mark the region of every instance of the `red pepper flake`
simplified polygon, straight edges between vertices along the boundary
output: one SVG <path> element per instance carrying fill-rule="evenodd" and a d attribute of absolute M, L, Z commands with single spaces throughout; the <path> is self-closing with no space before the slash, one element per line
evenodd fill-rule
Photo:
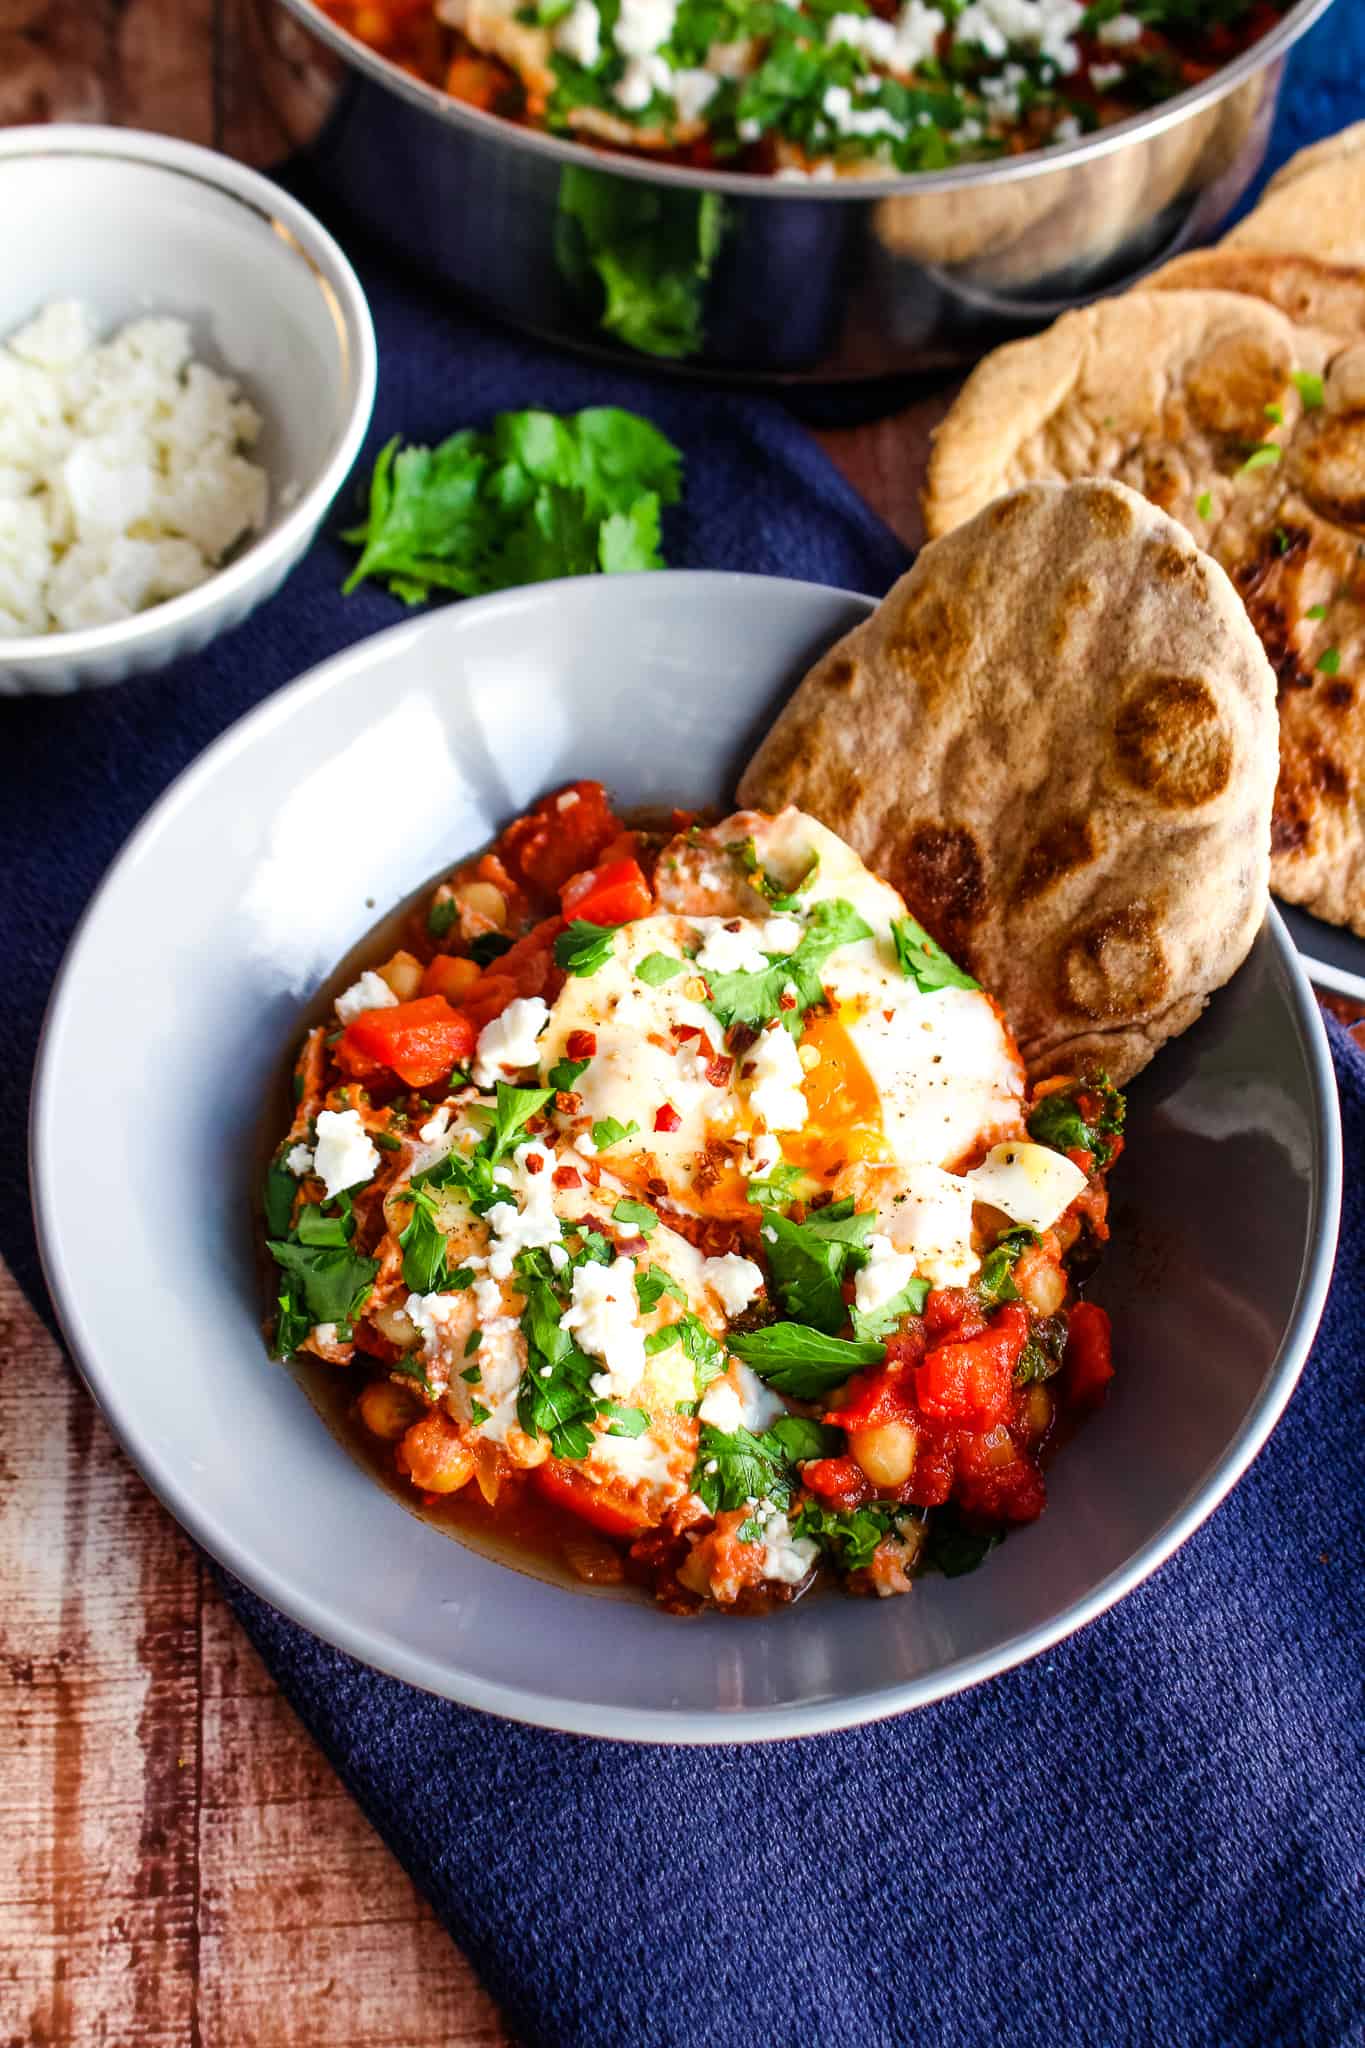
<path fill-rule="evenodd" d="M 655 1113 L 654 1128 L 656 1132 L 674 1132 L 679 1128 L 682 1120 L 680 1114 L 675 1107 L 666 1102 L 659 1106 Z"/>
<path fill-rule="evenodd" d="M 580 1173 L 573 1167 L 566 1165 L 557 1168 L 553 1175 L 553 1183 L 556 1188 L 563 1189 L 579 1188 L 582 1184 Z"/>
<path fill-rule="evenodd" d="M 734 1066 L 734 1061 L 730 1056 L 722 1056 L 711 1059 L 705 1070 L 705 1078 L 712 1087 L 722 1088 L 728 1085 Z"/>
<path fill-rule="evenodd" d="M 673 1025 L 671 1034 L 680 1041 L 685 1041 L 700 1037 L 701 1033 L 700 1027 L 688 1025 Z"/>
<path fill-rule="evenodd" d="M 525 1162 L 526 1172 L 536 1174 L 543 1170 L 545 1163 L 545 1158 L 542 1153 L 528 1152 Z"/>
<path fill-rule="evenodd" d="M 568 1117 L 575 1116 L 580 1113 L 582 1106 L 582 1097 L 575 1091 L 561 1091 L 556 1092 L 555 1105 L 558 1114 Z"/>
<path fill-rule="evenodd" d="M 569 1034 L 566 1043 L 566 1056 L 573 1060 L 593 1058 L 597 1050 L 597 1039 L 595 1033 L 587 1030 L 575 1030 Z"/>
<path fill-rule="evenodd" d="M 795 993 L 789 989 L 785 989 L 779 997 L 779 1007 L 785 1011 L 791 1011 L 796 1009 L 798 1005 L 798 999 Z"/>

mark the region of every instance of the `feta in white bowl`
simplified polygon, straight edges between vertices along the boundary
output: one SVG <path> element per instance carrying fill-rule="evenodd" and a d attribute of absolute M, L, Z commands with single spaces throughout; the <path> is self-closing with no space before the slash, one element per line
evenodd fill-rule
<path fill-rule="evenodd" d="M 209 150 L 136 131 L 60 125 L 0 131 L 0 207 L 9 225 L 0 284 L 0 693 L 59 692 L 120 681 L 198 650 L 272 595 L 306 549 L 359 453 L 373 405 L 377 363 L 373 329 L 361 286 L 340 248 L 310 214 L 265 178 Z"/>

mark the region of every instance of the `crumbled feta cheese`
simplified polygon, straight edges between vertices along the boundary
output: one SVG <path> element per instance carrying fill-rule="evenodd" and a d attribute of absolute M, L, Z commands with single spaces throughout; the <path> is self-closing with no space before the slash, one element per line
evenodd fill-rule
<path fill-rule="evenodd" d="M 614 1436 L 604 1432 L 595 1436 L 589 1454 L 589 1463 L 608 1468 L 629 1483 L 672 1488 L 675 1477 L 666 1450 L 656 1437 L 647 1431 L 638 1437 Z"/>
<path fill-rule="evenodd" d="M 731 1252 L 722 1256 L 706 1258 L 702 1270 L 705 1281 L 717 1293 L 727 1317 L 734 1317 L 742 1313 L 762 1289 L 764 1282 L 763 1270 L 754 1262 Z"/>
<path fill-rule="evenodd" d="M 773 1512 L 763 1522 L 762 1570 L 764 1577 L 792 1586 L 800 1584 L 810 1573 L 818 1556 L 818 1545 L 809 1538 L 792 1536 L 786 1514 Z"/>
<path fill-rule="evenodd" d="M 585 1131 L 579 1134 L 574 1140 L 574 1148 L 581 1156 L 590 1158 L 596 1156 L 598 1148 L 590 1132 Z"/>
<path fill-rule="evenodd" d="M 947 23 L 943 12 L 923 4 L 923 0 L 908 0 L 894 24 L 870 15 L 837 14 L 828 23 L 825 40 L 828 46 L 841 44 L 859 51 L 880 66 L 893 72 L 909 73 L 935 54 L 937 41 Z"/>
<path fill-rule="evenodd" d="M 915 1261 L 913 1254 L 897 1250 L 888 1237 L 874 1230 L 866 1239 L 867 1261 L 855 1275 L 855 1305 L 860 1313 L 869 1314 L 883 1307 L 904 1289 L 914 1275 Z"/>
<path fill-rule="evenodd" d="M 577 805 L 580 801 L 579 792 L 571 789 L 560 794 L 556 800 L 556 809 L 560 812 L 566 811 Z"/>
<path fill-rule="evenodd" d="M 660 57 L 652 55 L 632 58 L 627 62 L 621 78 L 612 89 L 613 99 L 626 111 L 639 112 L 649 105 L 656 92 L 667 95 L 672 85 L 673 74 L 669 65 Z"/>
<path fill-rule="evenodd" d="M 738 930 L 729 929 L 726 923 L 697 920 L 698 928 L 704 930 L 704 941 L 696 956 L 696 965 L 704 973 L 761 972 L 769 965 L 761 944 L 761 929 L 751 923 L 743 922 Z"/>
<path fill-rule="evenodd" d="M 428 1121 L 420 1127 L 419 1136 L 425 1145 L 435 1145 L 446 1136 L 452 1112 L 449 1107 L 443 1105 L 436 1110 Z"/>
<path fill-rule="evenodd" d="M 330 1201 L 345 1189 L 370 1181 L 378 1167 L 380 1155 L 364 1128 L 358 1111 L 350 1109 L 340 1112 L 322 1110 L 317 1117 L 317 1141 L 313 1168 L 325 1184 L 326 1197 Z"/>
<path fill-rule="evenodd" d="M 907 132 L 905 125 L 883 108 L 855 106 L 849 88 L 831 85 L 822 96 L 821 107 L 826 118 L 840 136 L 871 138 L 882 136 L 902 140 Z"/>
<path fill-rule="evenodd" d="M 754 1114 L 762 1118 L 770 1131 L 788 1131 L 802 1129 L 807 1119 L 808 1108 L 802 1089 L 804 1073 L 795 1042 L 783 1025 L 774 1022 L 763 1032 L 746 1058 L 745 1071 L 751 1078 L 750 1107 Z"/>
<path fill-rule="evenodd" d="M 720 80 L 708 70 L 692 68 L 677 71 L 673 77 L 671 88 L 681 122 L 690 123 L 699 119 L 720 87 Z"/>
<path fill-rule="evenodd" d="M 239 452 L 254 442 L 262 423 L 232 382 L 191 361 L 190 334 L 183 320 L 152 318 L 136 321 L 97 344 L 89 317 L 77 301 L 53 301 L 0 350 L 0 636 L 68 630 L 114 622 L 204 582 L 233 543 L 264 526 L 268 478 Z"/>
<path fill-rule="evenodd" d="M 1090 82 L 1097 91 L 1103 92 L 1116 83 L 1125 75 L 1125 65 L 1119 61 L 1112 63 L 1092 63 L 1089 70 Z"/>
<path fill-rule="evenodd" d="M 435 1292 L 423 1295 L 414 1292 L 408 1295 L 404 1304 L 405 1312 L 421 1337 L 423 1352 L 433 1359 L 439 1350 L 443 1326 L 453 1318 L 463 1321 L 468 1317 L 468 1308 L 460 1294 Z"/>
<path fill-rule="evenodd" d="M 1083 0 L 974 0 L 962 10 L 954 25 L 955 41 L 976 43 L 990 58 L 1004 57 L 1011 45 L 1030 47 L 1066 75 L 1079 68 L 1079 51 L 1071 39 L 1086 14 Z"/>
<path fill-rule="evenodd" d="M 492 1234 L 488 1257 L 488 1272 L 497 1280 L 511 1278 L 514 1258 L 524 1250 L 549 1247 L 561 1240 L 562 1230 L 553 1202 L 553 1155 L 533 1141 L 515 1150 L 513 1169 L 496 1169 L 494 1179 L 517 1197 L 516 1201 L 499 1201 L 490 1207 L 485 1217 Z M 535 1156 L 541 1163 L 537 1170 L 529 1171 L 526 1163 Z"/>
<path fill-rule="evenodd" d="M 367 969 L 358 980 L 337 996 L 336 1013 L 342 1025 L 348 1025 L 363 1013 L 396 1005 L 398 999 L 386 981 L 376 972 Z"/>
<path fill-rule="evenodd" d="M 635 1261 L 628 1256 L 618 1256 L 611 1265 L 586 1263 L 574 1269 L 571 1305 L 560 1318 L 560 1328 L 575 1335 L 581 1349 L 602 1360 L 606 1370 L 591 1379 L 592 1391 L 600 1398 L 627 1400 L 637 1390 L 645 1369 L 644 1335 L 638 1323 L 638 1305 L 634 1287 Z"/>
<path fill-rule="evenodd" d="M 764 953 L 786 955 L 794 951 L 804 935 L 802 924 L 794 917 L 783 915 L 765 920 L 761 932 L 761 945 Z"/>
<path fill-rule="evenodd" d="M 1079 118 L 1071 113 L 1060 118 L 1055 124 L 1051 139 L 1055 142 L 1070 142 L 1079 139 L 1083 131 Z"/>
<path fill-rule="evenodd" d="M 336 1345 L 339 1340 L 339 1327 L 336 1322 L 326 1322 L 314 1325 L 310 1333 L 312 1338 L 317 1345 L 326 1347 Z"/>
<path fill-rule="evenodd" d="M 301 1177 L 312 1172 L 314 1167 L 314 1154 L 312 1149 L 302 1143 L 294 1145 L 286 1155 L 284 1163 L 288 1171 L 296 1176 Z"/>
<path fill-rule="evenodd" d="M 601 54 L 599 11 L 593 0 L 574 0 L 574 5 L 555 30 L 554 45 L 561 53 L 586 68 L 595 66 Z M 578 798 L 571 792 L 560 798 L 559 807 L 564 808 Z"/>
<path fill-rule="evenodd" d="M 479 1033 L 473 1070 L 474 1082 L 482 1089 L 491 1089 L 499 1078 L 507 1078 L 504 1071 L 521 1072 L 536 1065 L 538 1058 L 536 1040 L 548 1021 L 549 1010 L 541 996 L 515 999 Z"/>
<path fill-rule="evenodd" d="M 646 58 L 654 54 L 672 36 L 677 10 L 677 0 L 621 0 L 620 11 L 613 32 L 615 47 L 625 58 Z"/>
<path fill-rule="evenodd" d="M 739 1393 L 725 1380 L 717 1380 L 706 1389 L 697 1410 L 699 1420 L 727 1434 L 732 1434 L 743 1425 L 743 1413 Z"/>
<path fill-rule="evenodd" d="M 1127 47 L 1140 40 L 1144 31 L 1142 21 L 1135 15 L 1120 13 L 1097 25 L 1095 32 L 1097 41 L 1109 47 Z"/>

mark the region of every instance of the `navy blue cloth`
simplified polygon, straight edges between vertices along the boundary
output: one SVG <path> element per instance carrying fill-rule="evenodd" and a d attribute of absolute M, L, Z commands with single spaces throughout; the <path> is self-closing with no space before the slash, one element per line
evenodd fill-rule
<path fill-rule="evenodd" d="M 234 1584 L 232 1602 L 282 1687 L 376 1825 L 436 1907 L 529 2048 L 848 2048 L 1167 2044 L 1172 2048 L 1330 2048 L 1362 2038 L 1361 1550 L 1365 1527 L 1365 1183 L 1351 1175 L 1336 1287 L 1302 1386 L 1270 1445 L 1226 1505 L 1152 1582 L 1045 1659 L 958 1699 L 879 1728 L 769 1748 L 699 1752 L 617 1746 L 497 1724 L 384 1679 L 324 1646 Z M 5 1004 L 0 1007 L 0 1252 L 44 1308 L 24 1193 L 23 1131 L 37 1025 L 63 946 L 100 873 L 169 778 L 244 710 L 308 665 L 401 616 L 381 590 L 338 596 L 348 556 L 331 535 L 339 517 L 281 594 L 236 634 L 168 674 L 70 701 L 0 703 Z M 792 574 L 880 593 L 904 565 L 903 551 L 775 402 L 721 397 L 579 363 L 476 323 L 357 247 L 381 342 L 381 395 L 369 452 L 395 431 L 425 439 L 508 406 L 624 403 L 652 416 L 686 451 L 688 493 L 667 534 L 670 561 Z M 1271 158 L 1365 113 L 1365 0 L 1343 0 L 1296 55 Z M 1365 1058 L 1335 1033 L 1349 1160 L 1365 1159 Z"/>

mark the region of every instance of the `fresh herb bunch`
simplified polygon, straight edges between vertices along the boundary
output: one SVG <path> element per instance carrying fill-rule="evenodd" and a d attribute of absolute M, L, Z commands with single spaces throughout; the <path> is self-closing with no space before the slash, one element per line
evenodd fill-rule
<path fill-rule="evenodd" d="M 661 512 L 680 497 L 681 454 L 654 426 L 629 411 L 605 406 L 566 416 L 531 410 L 498 414 L 487 432 L 464 428 L 433 448 L 390 441 L 379 455 L 370 481 L 366 519 L 342 535 L 362 552 L 343 588 L 349 594 L 366 577 L 380 579 L 407 604 L 422 603 L 440 590 L 464 597 L 563 576 L 643 570 L 666 566 L 660 551 Z"/>

